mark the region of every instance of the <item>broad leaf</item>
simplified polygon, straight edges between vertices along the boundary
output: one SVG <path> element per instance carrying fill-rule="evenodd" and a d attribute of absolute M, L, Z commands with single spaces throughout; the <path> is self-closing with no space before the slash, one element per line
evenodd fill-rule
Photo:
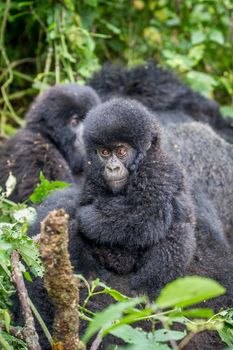
<path fill-rule="evenodd" d="M 156 301 L 157 305 L 161 308 L 176 307 L 185 307 L 216 297 L 225 293 L 225 288 L 215 281 L 211 279 L 202 277 L 194 276 L 190 276 L 188 277 L 180 278 L 170 283 L 164 287 Z"/>

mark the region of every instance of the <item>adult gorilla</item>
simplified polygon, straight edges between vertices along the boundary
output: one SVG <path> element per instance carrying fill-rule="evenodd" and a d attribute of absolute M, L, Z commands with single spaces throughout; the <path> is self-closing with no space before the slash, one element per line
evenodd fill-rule
<path fill-rule="evenodd" d="M 222 136 L 228 141 L 233 143 L 233 128 L 230 122 L 223 119 L 219 110 L 219 107 L 217 103 L 204 97 L 183 84 L 169 71 L 162 69 L 155 61 L 149 61 L 148 63 L 131 68 L 127 68 L 115 65 L 105 64 L 102 69 L 98 72 L 90 79 L 89 84 L 97 91 L 103 102 L 113 97 L 126 97 L 135 99 L 139 101 L 156 113 L 161 125 L 167 125 L 173 123 L 182 123 L 186 122 L 199 121 L 210 124 Z"/>
<path fill-rule="evenodd" d="M 170 155 L 174 155 L 175 159 L 185 168 L 188 175 L 192 180 L 194 189 L 198 192 L 202 189 L 206 193 L 218 212 L 219 217 L 223 225 L 225 233 L 229 235 L 229 239 L 233 241 L 233 217 L 232 213 L 233 203 L 233 145 L 228 143 L 216 134 L 212 128 L 201 123 L 194 122 L 187 124 L 171 125 L 163 130 L 164 134 L 163 141 L 165 149 Z"/>
<path fill-rule="evenodd" d="M 206 220 L 213 221 L 215 217 L 199 216 L 199 211 L 195 209 L 182 170 L 161 147 L 159 126 L 150 120 L 154 118 L 140 103 L 128 100 L 115 99 L 98 106 L 89 112 L 85 121 L 84 136 L 87 152 L 88 166 L 84 187 L 81 192 L 76 192 L 71 189 L 58 191 L 38 207 L 38 221 L 31 230 L 31 234 L 37 234 L 39 221 L 53 208 L 66 208 L 70 215 L 70 253 L 75 272 L 81 273 L 87 278 L 100 278 L 113 287 L 127 294 L 146 293 L 153 299 L 165 284 L 177 277 L 187 274 L 195 274 L 212 277 L 224 285 L 228 291 L 226 295 L 206 304 L 216 309 L 231 306 L 233 294 L 231 277 L 233 264 L 224 245 L 220 249 L 214 235 L 210 235 L 206 244 L 204 231 L 212 226 Z M 51 327 L 53 311 L 51 304 L 44 290 L 42 281 L 38 279 L 30 288 L 30 295 L 47 324 Z M 200 341 L 197 336 L 187 348 L 191 349 L 222 349 L 221 341 L 215 335 L 205 333 Z M 95 309 L 101 308 L 108 303 L 102 295 L 94 304 Z M 49 348 L 41 337 L 43 350 Z M 18 307 L 16 316 L 20 317 L 21 313 Z M 81 289 L 81 303 L 84 296 Z M 208 202 L 204 203 L 208 208 Z"/>
<path fill-rule="evenodd" d="M 70 182 L 79 181 L 82 175 L 85 155 L 82 137 L 83 131 L 83 120 L 89 110 L 100 102 L 99 98 L 93 89 L 87 86 L 83 87 L 73 83 L 68 84 L 60 84 L 50 88 L 35 100 L 26 116 L 27 123 L 25 128 L 21 129 L 14 137 L 4 143 L 0 149 L 0 184 L 3 188 L 11 170 L 18 182 L 15 191 L 11 194 L 11 199 L 18 202 L 27 199 L 34 189 L 39 180 L 40 171 L 42 171 L 48 180 L 60 180 Z"/>

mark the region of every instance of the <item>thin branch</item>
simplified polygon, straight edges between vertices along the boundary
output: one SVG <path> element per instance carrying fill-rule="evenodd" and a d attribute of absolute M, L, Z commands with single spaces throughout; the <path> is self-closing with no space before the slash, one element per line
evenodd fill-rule
<path fill-rule="evenodd" d="M 12 276 L 12 280 L 17 290 L 25 322 L 23 333 L 27 345 L 30 350 L 41 350 L 39 343 L 39 338 L 37 333 L 35 327 L 34 319 L 28 301 L 28 295 L 27 290 L 25 286 L 22 274 L 19 267 L 19 259 L 20 261 L 19 255 L 16 251 L 12 251 L 12 257 L 11 257 L 13 269 Z"/>
<path fill-rule="evenodd" d="M 46 58 L 44 71 L 42 76 L 43 76 L 43 81 L 42 79 L 43 84 L 47 84 L 47 78 L 50 72 L 51 65 L 52 65 L 53 49 L 50 45 L 48 48 L 48 49 Z"/>
<path fill-rule="evenodd" d="M 174 341 L 176 340 L 171 339 L 173 340 L 169 340 L 169 342 L 173 350 L 178 350 L 178 347 L 176 342 Z M 162 323 L 164 329 L 169 330 L 170 330 L 170 329 L 166 321 L 161 319 L 161 323 Z"/>
<path fill-rule="evenodd" d="M 19 124 L 20 126 L 22 122 L 15 112 L 8 98 L 7 93 L 7 89 L 13 80 L 13 75 L 12 70 L 10 67 L 10 62 L 7 55 L 4 44 L 4 35 L 8 16 L 10 7 L 10 0 L 7 0 L 5 6 L 2 24 L 0 30 L 0 50 L 2 54 L 3 59 L 5 62 L 9 76 L 9 77 L 3 85 L 2 84 L 1 90 L 3 98 L 5 102 L 5 104 L 11 113 L 11 116 L 14 121 Z"/>
<path fill-rule="evenodd" d="M 183 339 L 182 340 L 179 344 L 178 349 L 180 350 L 184 348 L 190 341 L 193 337 L 194 337 L 195 333 L 191 333 L 193 332 L 190 333 Z"/>
<path fill-rule="evenodd" d="M 102 331 L 103 330 L 99 331 L 96 337 L 91 346 L 90 350 L 97 350 L 101 344 L 102 342 L 102 334 L 101 336 Z"/>
<path fill-rule="evenodd" d="M 28 302 L 33 313 L 38 322 L 46 337 L 51 346 L 53 342 L 52 337 L 46 325 L 36 308 L 32 302 L 30 298 L 29 297 Z"/>
<path fill-rule="evenodd" d="M 27 95 L 31 95 L 36 93 L 37 91 L 38 90 L 33 88 L 30 88 L 20 91 L 15 92 L 8 96 L 9 101 L 14 100 L 20 99 L 25 96 Z M 0 98 L 0 104 L 6 103 L 4 102 L 6 101 L 2 98 Z"/>
<path fill-rule="evenodd" d="M 9 12 L 10 6 L 11 1 L 10 0 L 6 0 L 4 12 L 3 17 L 2 23 L 0 31 L 0 46 L 3 46 L 4 42 L 4 37 L 7 21 L 8 16 Z"/>

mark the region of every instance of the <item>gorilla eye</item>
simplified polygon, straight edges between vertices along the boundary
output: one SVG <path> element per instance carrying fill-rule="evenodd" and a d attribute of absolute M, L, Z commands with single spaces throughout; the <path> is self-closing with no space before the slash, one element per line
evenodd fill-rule
<path fill-rule="evenodd" d="M 103 157 L 108 157 L 110 154 L 109 150 L 104 148 L 102 149 L 100 149 L 100 155 Z"/>
<path fill-rule="evenodd" d="M 77 127 L 78 126 L 80 122 L 77 118 L 73 118 L 72 120 L 71 118 L 70 125 L 73 127 Z"/>
<path fill-rule="evenodd" d="M 120 146 L 122 147 L 118 147 L 116 151 L 116 155 L 120 158 L 122 158 L 126 156 L 127 155 L 127 151 L 126 147 Z"/>

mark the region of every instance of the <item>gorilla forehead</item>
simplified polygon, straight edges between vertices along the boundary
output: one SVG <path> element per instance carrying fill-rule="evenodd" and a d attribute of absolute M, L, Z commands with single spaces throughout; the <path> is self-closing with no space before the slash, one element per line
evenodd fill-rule
<path fill-rule="evenodd" d="M 100 99 L 96 92 L 92 88 L 88 86 L 81 86 L 75 83 L 69 83 L 63 84 L 55 85 L 49 88 L 41 95 L 37 97 L 35 101 L 32 105 L 27 115 L 27 119 L 29 123 L 36 122 L 36 123 L 46 121 L 46 123 L 54 122 L 54 115 L 59 116 L 59 118 L 56 118 L 56 122 L 63 122 L 67 120 L 75 114 L 77 114 L 78 119 L 83 119 L 86 115 L 89 110 L 95 106 L 100 103 Z"/>
<path fill-rule="evenodd" d="M 108 146 L 117 142 L 126 142 L 136 149 L 141 150 L 145 150 L 148 144 L 152 139 L 152 128 L 153 130 L 153 135 L 155 130 L 156 129 L 159 134 L 159 126 L 157 129 L 152 127 L 152 117 L 148 110 L 143 105 L 136 101 L 122 98 L 115 98 L 113 99 L 101 104 L 94 108 L 88 113 L 84 123 L 84 138 L 87 148 L 91 148 L 97 145 Z M 153 124 L 155 124 L 154 120 Z"/>

